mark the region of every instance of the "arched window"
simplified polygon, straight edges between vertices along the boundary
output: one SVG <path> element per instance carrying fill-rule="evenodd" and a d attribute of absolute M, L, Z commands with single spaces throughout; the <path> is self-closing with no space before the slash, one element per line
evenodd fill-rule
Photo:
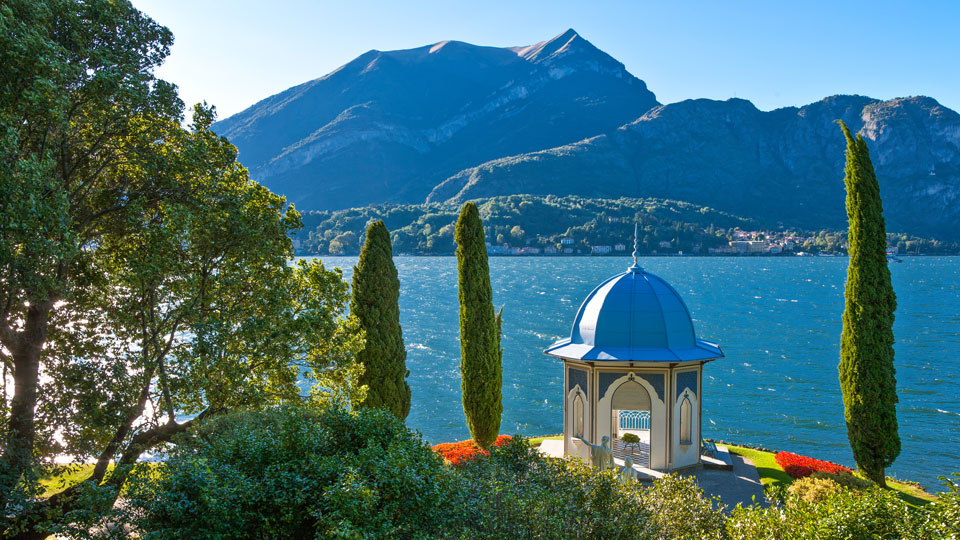
<path fill-rule="evenodd" d="M 680 444 L 691 444 L 691 426 L 692 422 L 691 419 L 692 409 L 691 404 L 688 398 L 685 396 L 680 406 Z"/>
<path fill-rule="evenodd" d="M 581 397 L 578 393 L 574 399 L 573 408 L 573 430 L 575 436 L 583 436 L 584 412 L 584 405 Z"/>

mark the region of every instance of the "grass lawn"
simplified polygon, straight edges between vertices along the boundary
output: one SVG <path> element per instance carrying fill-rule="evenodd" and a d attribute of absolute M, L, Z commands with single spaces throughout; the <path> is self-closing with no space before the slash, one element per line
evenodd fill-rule
<path fill-rule="evenodd" d="M 750 459 L 756 467 L 764 488 L 776 486 L 787 486 L 794 480 L 786 474 L 776 461 L 773 453 L 767 452 L 725 444 L 731 453 Z M 935 495 L 930 494 L 915 486 L 888 479 L 887 483 L 889 487 L 897 491 L 901 499 L 911 506 L 918 507 L 936 499 Z"/>
<path fill-rule="evenodd" d="M 92 472 L 94 468 L 94 464 L 74 464 L 70 465 L 59 466 L 48 474 L 43 476 L 40 480 L 41 494 L 42 497 L 49 497 L 85 480 Z M 112 472 L 115 465 L 111 464 L 107 468 L 106 479 Z M 146 462 L 147 466 L 152 469 L 159 464 L 150 462 Z"/>
<path fill-rule="evenodd" d="M 794 480 L 780 466 L 776 461 L 773 453 L 759 451 L 757 450 L 724 444 L 728 449 L 730 453 L 742 456 L 752 461 L 757 470 L 764 488 L 779 486 L 787 486 Z"/>
<path fill-rule="evenodd" d="M 563 435 L 553 435 L 551 436 L 532 437 L 526 439 L 530 444 L 530 445 L 534 447 L 538 447 L 543 441 L 548 440 L 563 440 Z"/>
<path fill-rule="evenodd" d="M 94 464 L 76 464 L 60 466 L 49 474 L 42 477 L 40 481 L 40 485 L 42 489 L 41 496 L 48 497 L 60 492 L 80 482 L 88 477 L 93 472 Z M 108 474 L 113 468 L 113 464 L 108 467 Z"/>

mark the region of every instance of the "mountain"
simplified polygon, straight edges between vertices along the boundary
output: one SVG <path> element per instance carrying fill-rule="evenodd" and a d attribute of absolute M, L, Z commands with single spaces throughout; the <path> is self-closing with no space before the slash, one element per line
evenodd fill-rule
<path fill-rule="evenodd" d="M 780 223 L 810 229 L 846 227 L 843 180 L 844 139 L 835 121 L 841 119 L 867 139 L 880 181 L 889 231 L 960 241 L 960 115 L 925 96 L 883 101 L 863 96 L 833 96 L 805 106 L 761 111 L 742 98 L 723 101 L 700 99 L 660 105 L 644 82 L 627 72 L 624 66 L 570 29 L 555 38 L 526 47 L 498 48 L 448 41 L 409 50 L 370 51 L 324 77 L 291 88 L 213 126 L 239 148 L 239 160 L 250 169 L 252 177 L 305 210 L 332 210 L 386 203 L 461 202 L 468 199 L 514 194 L 577 195 L 590 198 L 651 197 L 686 201 L 768 224 Z"/>
<path fill-rule="evenodd" d="M 414 49 L 384 52 L 371 50 L 324 77 L 290 88 L 214 125 L 214 130 L 230 139 L 239 148 L 239 158 L 257 180 L 303 209 L 332 209 L 386 202 L 421 202 L 437 184 L 461 170 L 498 158 L 562 145 L 617 128 L 658 105 L 654 95 L 619 62 L 594 46 L 571 29 L 550 40 L 525 47 L 507 48 L 483 47 L 456 41 L 446 41 Z"/>
<path fill-rule="evenodd" d="M 881 186 L 888 230 L 953 239 L 960 239 L 960 115 L 925 96 L 882 101 L 860 96 L 834 96 L 800 108 L 790 107 L 763 113 L 746 100 L 719 101 L 700 99 L 659 106 L 617 129 L 575 143 L 490 161 L 452 176 L 432 190 L 426 201 L 458 202 L 474 198 L 514 194 L 558 194 L 597 197 L 659 197 L 677 199 L 768 222 L 777 221 L 809 228 L 842 228 L 846 223 L 843 171 L 845 142 L 835 121 L 841 119 L 867 140 Z"/>

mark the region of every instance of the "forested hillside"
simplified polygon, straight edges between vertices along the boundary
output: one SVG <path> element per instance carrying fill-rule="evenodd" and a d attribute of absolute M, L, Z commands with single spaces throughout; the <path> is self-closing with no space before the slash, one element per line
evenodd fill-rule
<path fill-rule="evenodd" d="M 487 242 L 493 245 L 525 249 L 524 254 L 552 254 L 551 247 L 559 254 L 591 254 L 596 246 L 610 247 L 609 254 L 625 256 L 633 250 L 634 222 L 640 226 L 640 252 L 646 254 L 703 254 L 731 249 L 730 241 L 761 241 L 768 245 L 790 245 L 789 251 L 843 253 L 846 231 L 828 230 L 805 231 L 784 226 L 778 222 L 760 222 L 684 202 L 662 199 L 591 199 L 579 197 L 515 195 L 476 200 L 484 223 Z M 452 234 L 461 206 L 456 203 L 426 203 L 415 205 L 380 205 L 336 211 L 316 211 L 303 213 L 305 229 L 298 233 L 301 254 L 357 254 L 364 231 L 370 220 L 382 219 L 390 230 L 395 254 L 453 254 L 455 247 Z M 957 253 L 958 244 L 893 233 L 889 235 L 890 246 L 905 252 L 930 254 Z"/>

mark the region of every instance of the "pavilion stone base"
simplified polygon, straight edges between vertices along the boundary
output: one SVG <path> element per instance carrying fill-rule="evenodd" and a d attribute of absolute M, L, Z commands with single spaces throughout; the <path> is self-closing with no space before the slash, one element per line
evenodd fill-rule
<path fill-rule="evenodd" d="M 539 452 L 547 457 L 560 458 L 564 457 L 562 440 L 544 440 L 539 447 Z M 637 471 L 638 479 L 642 482 L 651 482 L 663 477 L 665 473 L 644 467 L 635 464 L 633 468 Z M 623 467 L 625 464 L 623 460 L 615 456 L 614 461 L 617 467 Z"/>

